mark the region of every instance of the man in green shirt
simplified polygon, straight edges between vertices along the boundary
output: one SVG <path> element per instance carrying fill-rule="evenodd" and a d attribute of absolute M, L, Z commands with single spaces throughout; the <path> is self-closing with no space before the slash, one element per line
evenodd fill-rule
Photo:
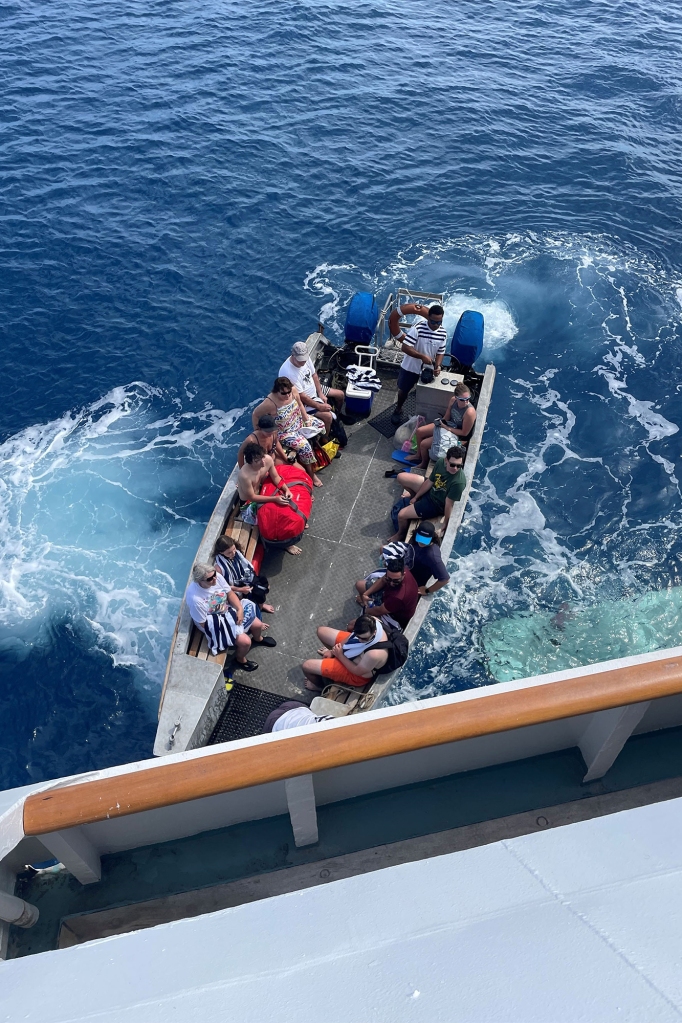
<path fill-rule="evenodd" d="M 442 537 L 446 530 L 454 503 L 461 498 L 467 483 L 463 469 L 465 452 L 461 446 L 452 446 L 443 458 L 438 459 L 428 479 L 416 474 L 404 472 L 399 474 L 397 478 L 398 482 L 413 495 L 408 505 L 398 512 L 398 530 L 388 542 L 403 540 L 406 535 L 410 521 L 417 519 L 429 519 L 443 516 L 443 523 L 440 535 Z"/>

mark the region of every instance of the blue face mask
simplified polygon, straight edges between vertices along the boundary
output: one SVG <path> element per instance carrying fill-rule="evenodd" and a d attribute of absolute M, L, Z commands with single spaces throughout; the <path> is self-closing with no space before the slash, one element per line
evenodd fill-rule
<path fill-rule="evenodd" d="M 432 537 L 418 534 L 414 536 L 416 543 L 420 546 L 426 547 L 432 543 Z"/>

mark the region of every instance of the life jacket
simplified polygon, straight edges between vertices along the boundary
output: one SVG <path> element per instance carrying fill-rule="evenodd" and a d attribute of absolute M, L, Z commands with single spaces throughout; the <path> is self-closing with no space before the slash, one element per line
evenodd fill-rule
<path fill-rule="evenodd" d="M 277 469 L 282 481 L 287 484 L 294 498 L 290 505 L 284 506 L 274 502 L 258 505 L 257 522 L 261 539 L 269 546 L 288 546 L 300 540 L 312 510 L 312 481 L 305 470 L 295 465 L 279 465 Z M 277 488 L 268 476 L 262 484 L 260 494 L 273 497 L 277 492 Z"/>

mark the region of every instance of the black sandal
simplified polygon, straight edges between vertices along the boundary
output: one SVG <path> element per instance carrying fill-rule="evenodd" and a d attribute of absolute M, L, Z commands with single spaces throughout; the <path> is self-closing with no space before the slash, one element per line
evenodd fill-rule
<path fill-rule="evenodd" d="M 234 664 L 234 668 L 244 670 L 250 672 L 257 670 L 259 666 L 258 664 L 254 662 L 247 659 L 243 662 L 235 661 Z"/>
<path fill-rule="evenodd" d="M 386 478 L 396 478 L 402 470 L 398 469 L 392 469 L 385 471 L 384 476 Z"/>
<path fill-rule="evenodd" d="M 271 636 L 267 636 L 258 641 L 252 638 L 252 644 L 258 646 L 275 647 L 277 644 L 275 639 Z"/>

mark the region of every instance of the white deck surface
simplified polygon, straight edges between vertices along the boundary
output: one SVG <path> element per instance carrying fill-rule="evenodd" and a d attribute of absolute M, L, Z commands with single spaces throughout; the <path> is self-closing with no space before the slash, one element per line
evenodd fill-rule
<path fill-rule="evenodd" d="M 95 1019 L 100 1023 L 178 1020 L 318 1023 L 420 1021 L 628 1021 L 682 1020 L 682 800 L 673 800 L 475 849 L 395 867 L 157 928 L 0 964 L 0 1020 L 39 1022 Z"/>

